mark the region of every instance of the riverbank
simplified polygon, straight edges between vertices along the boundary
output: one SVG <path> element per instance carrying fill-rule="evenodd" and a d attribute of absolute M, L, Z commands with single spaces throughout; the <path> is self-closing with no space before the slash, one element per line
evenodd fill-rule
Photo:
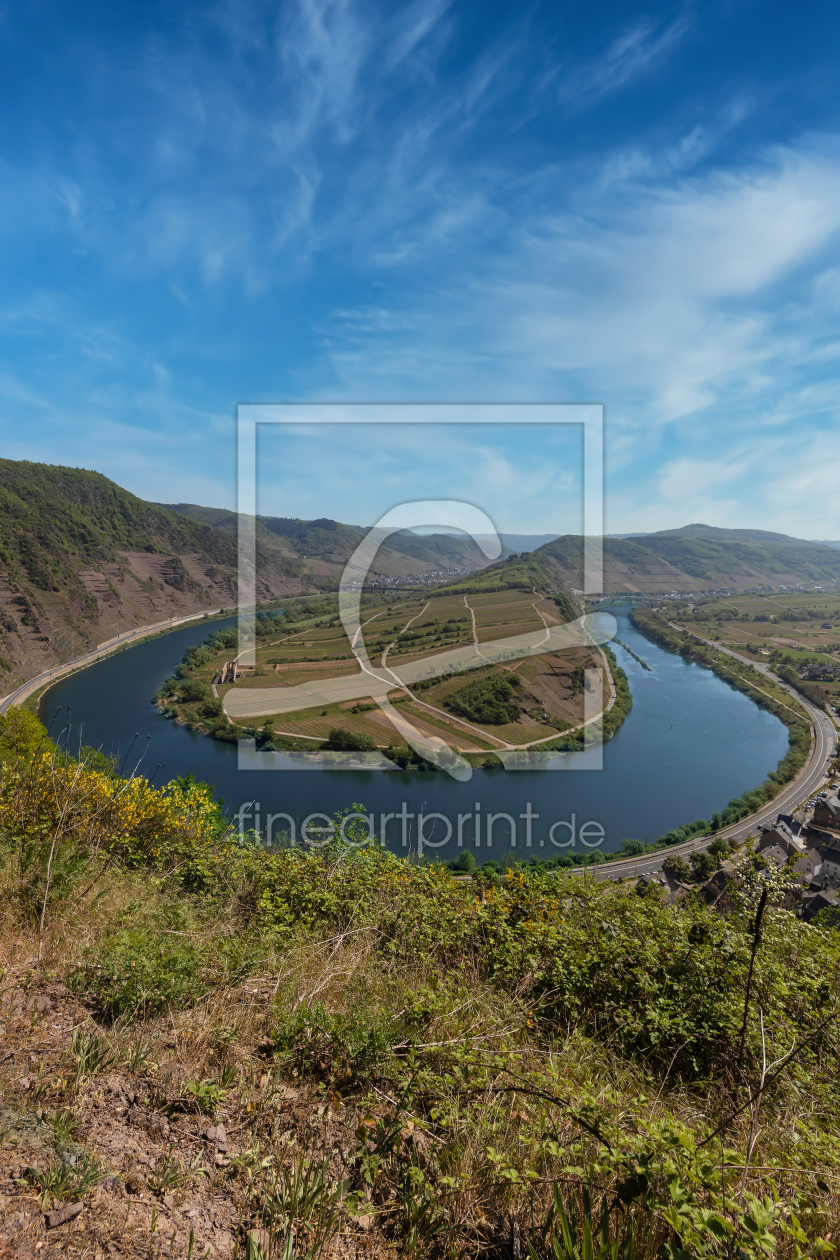
<path fill-rule="evenodd" d="M 324 750 L 379 752 L 402 768 L 436 770 L 386 725 L 378 728 L 379 742 L 354 718 L 377 710 L 375 704 L 359 702 L 350 709 L 346 703 L 328 701 L 297 717 L 317 719 L 324 729 L 324 735 L 295 735 L 275 728 L 276 719 L 266 718 L 261 726 L 236 723 L 228 714 L 217 688 L 226 670 L 225 658 L 231 658 L 239 645 L 234 631 L 213 631 L 201 646 L 189 646 L 175 670 L 151 699 L 162 715 L 179 725 L 223 743 L 235 744 L 242 740 L 253 740 L 259 752 L 308 753 L 312 759 Z M 628 678 L 608 646 L 595 649 L 603 662 L 601 673 L 609 688 L 609 699 L 603 710 L 563 732 L 516 745 L 506 743 L 491 730 L 464 723 L 466 734 L 453 725 L 457 720 L 451 713 L 424 703 L 407 687 L 401 690 L 395 681 L 392 704 L 416 706 L 406 716 L 453 740 L 460 734 L 472 747 L 457 747 L 460 754 L 475 768 L 496 769 L 504 764 L 495 751 L 530 751 L 547 755 L 582 751 L 585 747 L 612 739 L 627 717 L 633 704 Z M 257 640 L 276 632 L 257 621 L 254 628 Z M 582 666 L 578 667 L 580 694 L 587 685 Z M 267 673 L 264 666 L 256 665 L 255 678 Z M 390 743 L 380 742 L 387 733 Z"/>
<path fill-rule="evenodd" d="M 746 661 L 741 664 L 717 651 L 708 644 L 677 628 L 661 614 L 648 606 L 630 610 L 629 618 L 634 627 L 651 640 L 712 672 L 723 681 L 751 699 L 757 706 L 770 712 L 782 722 L 788 730 L 789 749 L 762 785 L 733 799 L 709 821 L 707 833 L 709 838 L 759 810 L 777 797 L 784 786 L 796 778 L 805 766 L 812 751 L 812 718 L 797 701 L 794 705 L 784 702 L 790 697 L 780 686 L 776 689 L 786 698 L 782 699 L 767 689 L 775 684 L 755 671 Z M 694 822 L 682 828 L 675 828 L 652 846 L 646 846 L 644 852 L 649 853 L 678 844 L 702 829 Z"/>
<path fill-rule="evenodd" d="M 178 618 L 129 631 L 104 642 L 82 656 L 52 667 L 28 679 L 11 693 L 0 699 L 0 715 L 6 713 L 11 707 L 25 703 L 30 710 L 37 713 L 40 700 L 47 690 L 60 680 L 76 673 L 96 662 L 126 649 L 165 635 L 195 621 L 209 621 L 230 615 L 230 610 L 222 608 L 201 611 Z"/>

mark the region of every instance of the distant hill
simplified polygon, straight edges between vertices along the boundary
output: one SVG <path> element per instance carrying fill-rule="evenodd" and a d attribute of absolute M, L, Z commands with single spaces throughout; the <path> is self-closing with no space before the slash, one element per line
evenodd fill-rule
<path fill-rule="evenodd" d="M 21 679 L 125 630 L 203 608 L 233 605 L 236 599 L 236 513 L 185 503 L 171 505 L 147 503 L 95 471 L 0 459 L 0 677 L 7 692 Z M 835 585 L 840 579 L 840 545 L 757 530 L 728 530 L 693 524 L 637 537 L 609 537 L 604 540 L 605 594 L 654 593 L 673 590 L 740 589 L 761 585 Z M 377 557 L 372 576 L 428 575 L 436 583 L 452 575 L 446 589 L 494 591 L 517 587 L 545 591 L 573 606 L 571 591 L 583 589 L 581 536 L 503 535 L 503 558 L 492 565 L 467 535 L 403 533 L 392 535 Z M 322 517 L 312 521 L 259 515 L 256 524 L 259 599 L 336 589 L 344 565 L 368 529 Z"/>
<path fill-rule="evenodd" d="M 709 526 L 701 523 L 696 523 L 673 529 L 641 535 L 649 539 L 671 538 L 675 537 L 703 539 L 714 542 L 740 541 L 771 542 L 804 542 L 782 533 L 742 528 L 730 529 Z"/>
<path fill-rule="evenodd" d="M 302 561 L 302 572 L 338 583 L 344 565 L 368 532 L 368 528 L 344 524 L 326 517 L 309 520 L 258 515 L 257 520 L 257 538 L 267 550 L 276 550 L 277 554 Z M 452 568 L 476 568 L 487 564 L 486 558 L 477 545 L 467 535 L 433 534 L 417 534 L 412 531 L 403 531 L 390 537 L 378 553 L 372 571 L 372 575 L 394 577 L 425 573 Z M 233 512 L 187 504 L 160 505 L 227 533 L 236 533 L 238 519 Z"/>
<path fill-rule="evenodd" d="M 740 529 L 728 530 L 698 524 L 631 538 L 604 538 L 604 593 L 653 593 L 670 590 L 691 591 L 727 587 L 741 590 L 761 585 L 808 585 L 816 583 L 834 584 L 840 577 L 840 554 L 825 545 L 766 531 Z M 569 534 L 539 549 L 555 560 L 572 587 L 582 587 L 582 538 Z"/>
<path fill-rule="evenodd" d="M 791 537 L 781 533 L 743 529 L 726 530 L 702 525 L 690 525 L 680 529 L 658 532 L 645 537 L 643 544 L 684 572 L 696 578 L 714 581 L 720 579 L 763 578 L 774 583 L 836 581 L 840 574 L 840 557 L 835 558 L 830 551 L 817 544 Z"/>

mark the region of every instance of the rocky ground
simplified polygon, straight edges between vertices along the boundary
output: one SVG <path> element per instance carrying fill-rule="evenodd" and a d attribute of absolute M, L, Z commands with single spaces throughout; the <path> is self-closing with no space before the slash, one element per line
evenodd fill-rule
<path fill-rule="evenodd" d="M 361 1117 L 335 1097 L 280 1081 L 269 1067 L 240 1068 L 234 1101 L 213 1107 L 178 1086 L 169 1060 L 177 1044 L 174 1035 L 154 1047 L 128 1043 L 108 1061 L 95 1062 L 102 1046 L 119 1042 L 101 1037 L 85 1064 L 85 1048 L 92 1044 L 90 1015 L 59 982 L 41 979 L 31 963 L 6 974 L 0 1009 L 0 1260 L 58 1257 L 236 1257 L 261 1242 L 268 1253 L 269 1233 L 257 1233 L 267 1221 L 255 1188 L 265 1167 L 278 1166 L 284 1150 L 309 1150 L 327 1159 L 329 1178 L 353 1177 L 354 1134 Z M 390 1256 L 394 1251 L 363 1210 L 346 1213 L 323 1254 L 349 1260 Z"/>

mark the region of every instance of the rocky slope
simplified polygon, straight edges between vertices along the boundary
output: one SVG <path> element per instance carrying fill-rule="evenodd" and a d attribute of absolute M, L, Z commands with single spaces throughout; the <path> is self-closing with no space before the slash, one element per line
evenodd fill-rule
<path fill-rule="evenodd" d="M 231 535 L 141 500 L 96 472 L 0 459 L 0 687 L 4 692 L 51 663 L 64 660 L 122 631 L 197 610 L 234 604 L 236 597 L 236 540 Z M 259 546 L 259 594 L 262 599 L 318 588 L 301 571 L 301 563 Z"/>

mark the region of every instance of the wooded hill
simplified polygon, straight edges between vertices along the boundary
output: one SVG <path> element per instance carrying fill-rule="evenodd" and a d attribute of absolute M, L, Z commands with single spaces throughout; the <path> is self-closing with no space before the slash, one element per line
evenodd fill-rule
<path fill-rule="evenodd" d="M 705 590 L 717 588 L 746 589 L 762 585 L 786 585 L 835 584 L 840 577 L 840 551 L 824 544 L 809 542 L 778 533 L 744 529 L 730 530 L 696 524 L 630 539 L 604 538 L 604 593 L 620 593 Z M 580 536 L 566 535 L 540 548 L 538 554 L 551 557 L 571 585 L 580 588 L 583 581 L 583 541 Z"/>
<path fill-rule="evenodd" d="M 236 539 L 229 534 L 137 498 L 97 472 L 36 463 L 0 460 L 0 668 L 4 674 L 3 691 L 11 690 L 17 680 L 125 630 L 192 611 L 236 602 Z M 275 550 L 259 546 L 260 588 L 263 597 L 302 590 L 299 567 Z"/>
<path fill-rule="evenodd" d="M 313 578 L 330 578 L 337 586 L 343 567 L 368 532 L 368 528 L 344 524 L 328 518 L 309 520 L 258 515 L 256 519 L 256 537 L 266 548 L 276 548 L 283 556 L 302 561 L 302 572 Z M 451 568 L 477 568 L 487 564 L 487 559 L 476 543 L 466 535 L 432 534 L 422 535 L 402 531 L 391 536 L 378 552 L 372 571 L 375 576 L 404 576 Z M 237 533 L 236 513 L 184 503 L 160 506 L 206 524 L 224 533 Z"/>

